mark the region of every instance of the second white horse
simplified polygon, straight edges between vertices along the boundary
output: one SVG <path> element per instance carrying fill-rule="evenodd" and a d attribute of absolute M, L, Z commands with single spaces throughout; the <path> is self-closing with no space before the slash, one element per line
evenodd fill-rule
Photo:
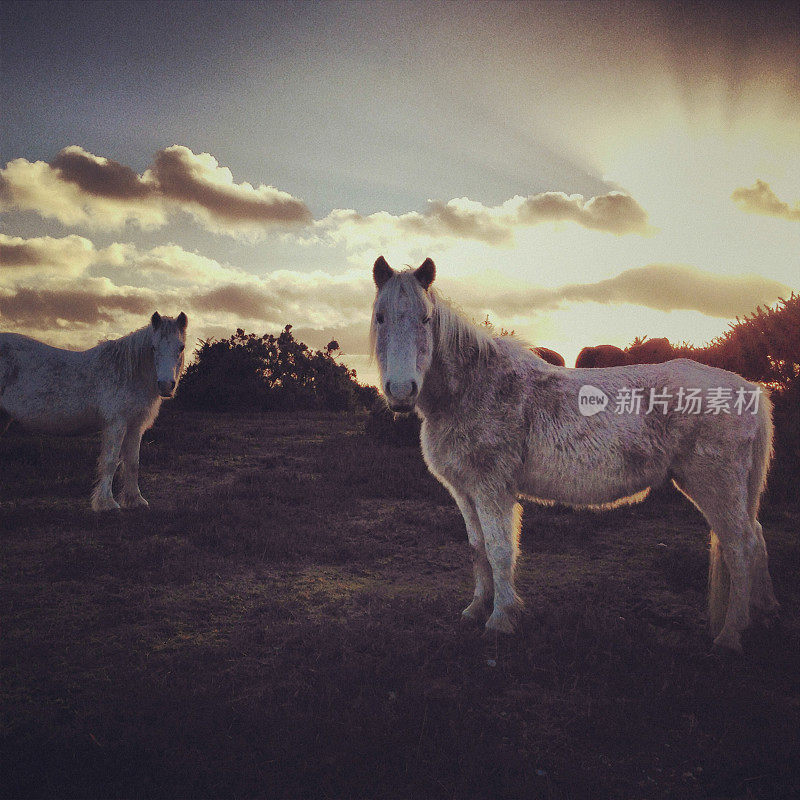
<path fill-rule="evenodd" d="M 98 476 L 90 504 L 95 511 L 147 506 L 138 486 L 140 439 L 157 417 L 162 398 L 173 397 L 183 366 L 188 317 L 182 312 L 175 318 L 163 317 L 155 312 L 148 325 L 116 340 L 106 341 L 86 351 L 63 350 L 19 334 L 0 333 L 0 433 L 6 429 L 11 420 L 16 420 L 29 430 L 57 434 L 80 434 L 102 431 L 102 447 L 98 465 Z M 115 501 L 112 492 L 112 482 L 120 460 L 123 468 L 120 504 Z"/>

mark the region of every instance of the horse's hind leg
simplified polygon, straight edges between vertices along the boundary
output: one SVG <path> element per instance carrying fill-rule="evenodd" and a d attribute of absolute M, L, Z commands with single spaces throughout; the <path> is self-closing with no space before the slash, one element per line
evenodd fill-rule
<path fill-rule="evenodd" d="M 771 578 L 768 567 L 768 556 L 761 524 L 755 519 L 753 526 L 756 541 L 756 545 L 752 568 L 751 593 L 751 607 L 763 618 L 767 621 L 776 614 L 780 606 L 775 596 Z"/>
<path fill-rule="evenodd" d="M 101 453 L 98 462 L 98 478 L 92 496 L 91 506 L 94 511 L 120 509 L 112 494 L 112 486 L 114 475 L 119 464 L 120 452 L 126 429 L 124 422 L 118 422 L 109 425 L 103 430 Z"/>
<path fill-rule="evenodd" d="M 521 521 L 521 507 L 513 495 L 500 495 L 489 493 L 483 493 L 475 496 L 475 505 L 485 542 L 486 553 L 493 572 L 494 600 L 493 611 L 486 624 L 486 629 L 507 633 L 513 633 L 517 616 L 523 604 L 514 587 L 514 573 L 518 552 Z"/>
<path fill-rule="evenodd" d="M 703 469 L 679 476 L 679 486 L 695 502 L 712 528 L 709 570 L 709 619 L 716 646 L 741 651 L 741 633 L 750 623 L 750 589 L 757 544 L 757 539 L 747 511 L 745 482 L 729 472 L 715 475 L 707 466 Z"/>
<path fill-rule="evenodd" d="M 716 646 L 741 651 L 740 633 L 750 624 L 751 577 L 756 549 L 756 540 L 746 515 L 733 513 L 714 513 L 705 511 L 706 516 L 712 526 L 712 537 L 716 536 L 719 543 L 712 543 L 711 561 L 709 572 L 709 607 L 712 630 L 718 632 L 714 640 Z M 719 559 L 719 553 L 724 561 L 729 580 L 726 610 L 724 605 L 725 597 L 717 600 L 724 585 L 725 578 Z"/>
<path fill-rule="evenodd" d="M 122 492 L 120 496 L 120 505 L 125 508 L 148 507 L 148 503 L 141 494 L 138 483 L 140 445 L 142 434 L 141 428 L 137 425 L 127 429 L 121 448 L 122 466 Z"/>
<path fill-rule="evenodd" d="M 469 497 L 451 486 L 448 487 L 461 512 L 465 522 L 468 538 L 472 552 L 475 585 L 473 598 L 469 605 L 462 611 L 462 618 L 469 620 L 485 619 L 487 605 L 491 602 L 493 594 L 493 584 L 492 569 L 487 556 L 483 532 L 480 523 L 475 505 Z"/>

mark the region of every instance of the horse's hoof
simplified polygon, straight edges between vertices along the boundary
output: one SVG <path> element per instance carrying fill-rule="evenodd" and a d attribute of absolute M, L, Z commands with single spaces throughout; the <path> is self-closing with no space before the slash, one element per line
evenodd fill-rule
<path fill-rule="evenodd" d="M 495 610 L 486 622 L 486 631 L 512 635 L 515 631 L 515 624 L 507 613 L 499 613 Z"/>
<path fill-rule="evenodd" d="M 486 616 L 486 609 L 483 602 L 473 601 L 461 612 L 461 619 L 463 622 L 473 624 L 482 622 Z"/>
<path fill-rule="evenodd" d="M 139 508 L 148 508 L 149 504 L 147 500 L 140 495 L 132 498 L 121 498 L 121 507 L 129 510 Z"/>
<path fill-rule="evenodd" d="M 120 509 L 120 505 L 112 499 L 106 499 L 104 500 L 92 501 L 92 510 L 96 512 L 112 511 Z"/>
<path fill-rule="evenodd" d="M 730 632 L 722 631 L 714 640 L 714 649 L 718 651 L 724 651 L 738 653 L 742 653 L 742 648 L 740 636 L 737 632 Z"/>

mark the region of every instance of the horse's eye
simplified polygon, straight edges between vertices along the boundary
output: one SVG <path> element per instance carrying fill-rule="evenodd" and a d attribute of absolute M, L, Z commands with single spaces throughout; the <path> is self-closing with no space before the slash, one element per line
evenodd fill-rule
<path fill-rule="evenodd" d="M 384 316 L 382 313 L 378 313 L 375 318 L 377 324 L 383 324 L 384 320 Z"/>
<path fill-rule="evenodd" d="M 431 316 L 429 315 L 425 315 L 422 319 L 422 323 L 425 324 L 429 323 L 431 319 Z"/>

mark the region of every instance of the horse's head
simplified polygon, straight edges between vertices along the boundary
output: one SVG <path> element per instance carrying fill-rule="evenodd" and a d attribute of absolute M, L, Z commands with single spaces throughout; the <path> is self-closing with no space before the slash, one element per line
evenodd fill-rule
<path fill-rule="evenodd" d="M 381 386 L 389 406 L 395 412 L 410 412 L 414 407 L 433 356 L 433 334 L 431 320 L 434 310 L 434 301 L 428 290 L 435 277 L 435 263 L 428 257 L 418 269 L 395 272 L 381 255 L 374 264 L 373 275 L 377 290 L 373 311 L 371 331 L 372 339 L 381 377 Z"/>
<path fill-rule="evenodd" d="M 163 317 L 156 311 L 152 316 L 150 321 L 152 350 L 159 393 L 163 399 L 173 397 L 183 368 L 186 331 L 188 320 L 186 315 L 182 312 L 175 318 Z"/>

